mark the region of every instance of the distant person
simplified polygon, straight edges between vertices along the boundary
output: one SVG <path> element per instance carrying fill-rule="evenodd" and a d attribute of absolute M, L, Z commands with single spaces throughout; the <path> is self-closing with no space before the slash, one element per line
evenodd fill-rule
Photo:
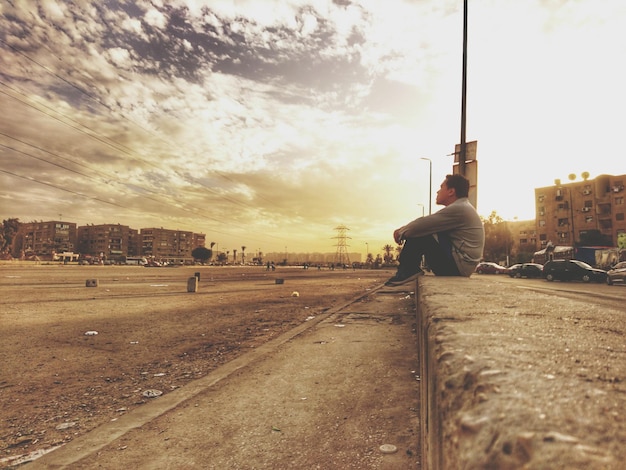
<path fill-rule="evenodd" d="M 482 256 L 484 245 L 484 229 L 482 221 L 468 199 L 469 181 L 461 175 L 447 175 L 437 192 L 436 203 L 445 207 L 434 214 L 419 218 L 394 231 L 394 240 L 399 244 L 405 243 L 399 257 L 399 266 L 395 275 L 386 282 L 386 286 L 399 286 L 414 280 L 423 273 L 420 266 L 423 257 L 434 274 L 440 276 L 470 276 L 474 271 Z"/>

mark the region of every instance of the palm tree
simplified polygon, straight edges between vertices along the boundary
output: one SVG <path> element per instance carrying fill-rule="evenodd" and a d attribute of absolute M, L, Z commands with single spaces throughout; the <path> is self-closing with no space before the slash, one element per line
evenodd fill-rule
<path fill-rule="evenodd" d="M 242 252 L 242 264 L 245 264 L 245 252 L 246 246 L 242 246 L 241 248 Z"/>
<path fill-rule="evenodd" d="M 399 260 L 399 257 L 402 250 L 403 245 L 397 245 L 395 249 L 396 255 L 396 260 Z"/>
<path fill-rule="evenodd" d="M 237 249 L 234 249 L 233 252 L 233 264 L 236 264 L 237 253 Z"/>
<path fill-rule="evenodd" d="M 388 244 L 382 248 L 385 254 L 384 258 L 384 262 L 386 263 L 390 263 L 393 261 L 393 257 L 391 254 L 394 249 L 394 247 Z"/>

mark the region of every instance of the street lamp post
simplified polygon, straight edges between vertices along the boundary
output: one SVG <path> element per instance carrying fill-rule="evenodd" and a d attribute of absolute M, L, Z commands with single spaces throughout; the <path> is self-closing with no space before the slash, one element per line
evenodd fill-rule
<path fill-rule="evenodd" d="M 424 160 L 429 162 L 429 216 L 432 212 L 432 160 L 428 158 L 422 157 L 421 160 Z"/>

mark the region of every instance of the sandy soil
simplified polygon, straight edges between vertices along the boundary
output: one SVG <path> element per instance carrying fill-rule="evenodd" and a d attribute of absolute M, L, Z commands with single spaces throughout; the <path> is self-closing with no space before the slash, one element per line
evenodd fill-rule
<path fill-rule="evenodd" d="M 349 270 L 330 270 L 279 268 L 274 273 L 258 267 L 196 267 L 162 268 L 54 265 L 23 266 L 1 265 L 0 273 L 0 353 L 3 363 L 0 374 L 0 457 L 6 467 L 9 457 L 63 444 L 151 400 L 150 393 L 155 390 L 165 394 L 201 377 L 245 352 L 306 321 L 308 317 L 321 313 L 379 285 L 390 275 L 391 271 Z M 199 272 L 198 292 L 188 292 L 187 280 Z M 98 287 L 86 287 L 87 280 L 97 279 Z M 276 284 L 276 278 L 286 279 L 284 284 Z"/>

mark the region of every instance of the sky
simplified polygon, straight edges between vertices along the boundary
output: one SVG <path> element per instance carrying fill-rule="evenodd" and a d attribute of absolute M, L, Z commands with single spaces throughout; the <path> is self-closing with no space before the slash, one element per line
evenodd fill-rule
<path fill-rule="evenodd" d="M 223 250 L 247 246 L 247 251 L 332 252 L 337 250 L 339 227 L 346 227 L 348 252 L 382 252 L 382 246 L 393 243 L 392 230 L 429 211 L 441 180 L 452 171 L 454 146 L 460 142 L 463 24 L 462 0 L 143 0 L 89 2 L 9 0 L 0 3 L 0 217 L 23 221 L 62 220 L 80 225 L 117 223 L 136 228 L 160 227 L 204 233 Z M 477 141 L 478 181 L 478 212 L 485 217 L 494 211 L 506 220 L 527 220 L 535 218 L 534 190 L 575 175 L 626 174 L 626 160 L 622 153 L 626 103 L 626 27 L 626 2 L 618 0 L 468 0 L 467 141 Z"/>

